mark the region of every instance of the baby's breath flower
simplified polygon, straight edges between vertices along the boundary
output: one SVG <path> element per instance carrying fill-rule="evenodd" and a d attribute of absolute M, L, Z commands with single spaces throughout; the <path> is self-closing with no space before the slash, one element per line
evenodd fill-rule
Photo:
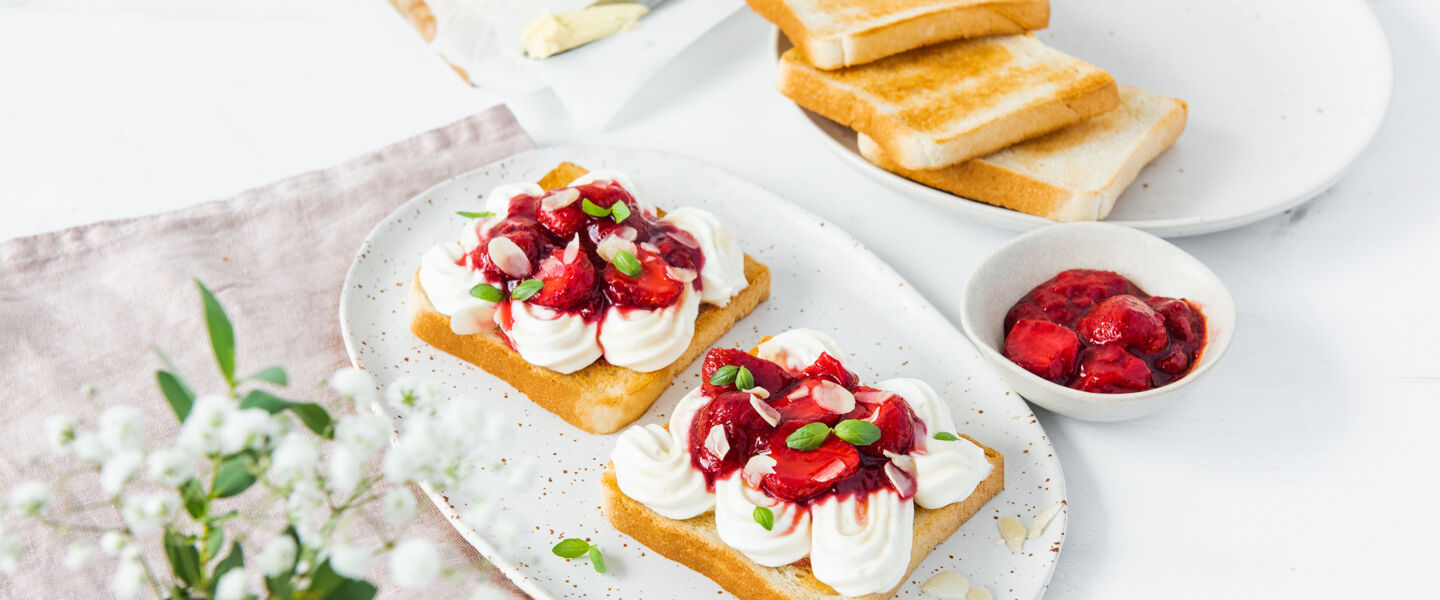
<path fill-rule="evenodd" d="M 131 530 L 140 535 L 160 529 L 173 518 L 179 509 L 179 499 L 173 492 L 163 493 L 138 494 L 127 497 L 122 503 L 121 508 L 122 517 Z"/>
<path fill-rule="evenodd" d="M 248 449 L 263 452 L 270 450 L 274 442 L 276 426 L 269 412 L 256 408 L 237 410 L 228 416 L 221 428 L 221 451 L 225 454 L 232 454 Z"/>
<path fill-rule="evenodd" d="M 408 523 L 416 516 L 416 502 L 413 494 L 407 486 L 399 486 L 391 489 L 384 494 L 381 501 L 382 513 L 386 521 L 393 525 L 400 526 Z"/>
<path fill-rule="evenodd" d="M 102 412 L 98 420 L 98 430 L 101 441 L 113 452 L 137 451 L 143 449 L 145 434 L 145 421 L 142 413 L 134 407 L 121 405 L 109 407 Z"/>
<path fill-rule="evenodd" d="M 376 394 L 376 385 L 374 379 L 366 372 L 354 367 L 345 367 L 335 372 L 329 380 L 330 385 L 339 395 L 364 407 L 374 401 Z"/>
<path fill-rule="evenodd" d="M 281 535 L 270 540 L 261 550 L 255 560 L 266 577 L 277 577 L 289 571 L 295 563 L 298 552 L 298 548 L 293 538 L 287 535 Z"/>
<path fill-rule="evenodd" d="M 231 413 L 236 410 L 235 401 L 222 395 L 204 395 L 196 399 L 188 416 L 182 425 L 179 441 L 180 445 L 206 455 L 218 454 L 222 446 L 221 429 Z"/>
<path fill-rule="evenodd" d="M 21 483 L 11 490 L 9 497 L 8 508 L 12 513 L 20 515 L 37 515 L 41 513 L 51 500 L 51 491 L 49 485 L 39 481 L 29 480 Z"/>
<path fill-rule="evenodd" d="M 444 398 L 443 389 L 434 381 L 411 377 L 404 377 L 394 382 L 387 388 L 385 396 L 386 402 L 398 415 L 407 416 L 418 414 L 430 414 Z"/>
<path fill-rule="evenodd" d="M 362 579 L 367 574 L 373 553 L 352 545 L 341 543 L 331 547 L 329 559 L 332 569 L 338 574 L 351 579 Z"/>
<path fill-rule="evenodd" d="M 137 556 L 120 560 L 113 575 L 111 586 L 117 597 L 123 600 L 127 600 L 134 597 L 147 583 L 147 577 L 143 566 Z"/>
<path fill-rule="evenodd" d="M 68 454 L 77 436 L 78 418 L 65 414 L 55 414 L 48 416 L 44 422 L 46 438 L 52 450 L 58 455 Z"/>
<path fill-rule="evenodd" d="M 503 409 L 492 409 L 487 409 L 484 420 L 484 426 L 479 437 L 494 446 L 502 446 L 510 440 L 515 430 L 515 423 Z"/>
<path fill-rule="evenodd" d="M 320 459 L 319 451 L 315 443 L 308 435 L 297 432 L 286 436 L 272 453 L 270 466 L 266 476 L 275 484 L 283 487 L 306 475 L 313 474 Z"/>
<path fill-rule="evenodd" d="M 19 563 L 23 555 L 23 547 L 19 539 L 8 532 L 0 524 L 0 571 L 12 576 L 18 569 Z"/>
<path fill-rule="evenodd" d="M 495 587 L 485 583 L 481 583 L 474 587 L 469 600 L 505 600 L 511 596 L 502 592 Z"/>
<path fill-rule="evenodd" d="M 537 462 L 531 457 L 514 457 L 505 465 L 503 472 L 506 482 L 513 491 L 525 491 L 534 486 L 538 467 Z"/>
<path fill-rule="evenodd" d="M 341 498 L 349 497 L 361 479 L 363 465 L 349 447 L 341 445 L 333 449 L 328 465 L 328 484 L 330 489 Z"/>
<path fill-rule="evenodd" d="M 401 542 L 392 551 L 389 562 L 390 570 L 395 583 L 403 589 L 421 589 L 431 584 L 439 574 L 441 558 L 437 549 L 427 540 L 410 538 Z"/>
<path fill-rule="evenodd" d="M 133 481 L 143 462 L 143 457 L 140 452 L 132 450 L 118 453 L 105 460 L 99 474 L 99 481 L 102 491 L 109 497 L 116 497 L 126 485 Z"/>
<path fill-rule="evenodd" d="M 100 542 L 101 551 L 109 556 L 119 556 L 131 546 L 131 541 L 130 537 L 121 531 L 115 530 L 105 532 L 101 537 Z"/>
<path fill-rule="evenodd" d="M 377 415 L 363 413 L 344 416 L 338 420 L 335 431 L 335 441 L 341 445 L 350 449 L 357 457 L 366 458 L 387 443 L 392 432 L 392 428 L 388 420 Z"/>
<path fill-rule="evenodd" d="M 88 565 L 95 558 L 95 548 L 91 545 L 82 541 L 77 541 L 70 544 L 63 562 L 66 569 L 73 571 L 78 570 Z"/>
<path fill-rule="evenodd" d="M 101 464 L 110 456 L 110 452 L 97 434 L 90 432 L 78 432 L 71 447 L 81 461 L 90 464 Z"/>
<path fill-rule="evenodd" d="M 248 595 L 244 570 L 237 568 L 227 572 L 218 580 L 215 590 L 215 600 L 244 600 Z"/>
<path fill-rule="evenodd" d="M 151 480 L 169 487 L 177 487 L 193 477 L 198 464 L 198 458 L 194 452 L 188 449 L 177 446 L 169 446 L 160 449 L 151 454 L 147 460 L 148 466 L 147 474 Z"/>

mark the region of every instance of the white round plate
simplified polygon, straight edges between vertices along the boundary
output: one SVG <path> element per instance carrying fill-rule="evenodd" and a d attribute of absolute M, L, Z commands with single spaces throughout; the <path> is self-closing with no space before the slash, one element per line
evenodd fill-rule
<path fill-rule="evenodd" d="M 1186 100 L 1189 110 L 1188 126 L 1175 145 L 1146 167 L 1118 201 L 1106 221 L 1169 237 L 1203 234 L 1242 226 L 1295 207 L 1325 190 L 1341 178 L 1377 132 L 1387 110 L 1392 89 L 1392 65 L 1388 41 L 1373 14 L 1362 0 L 1182 0 L 1172 1 L 1094 0 L 1085 2 L 1053 2 L 1050 28 L 1035 33 L 1044 43 L 1109 71 L 1118 82 Z M 869 164 L 857 151 L 854 131 L 800 108 L 822 141 L 851 165 L 903 195 L 925 201 L 988 225 L 1027 231 L 1053 222 L 1047 219 L 958 197 L 911 181 Z M 777 58 L 791 44 L 776 31 Z"/>
<path fill-rule="evenodd" d="M 462 224 L 456 210 L 477 210 L 478 196 L 503 183 L 534 181 L 563 160 L 592 169 L 606 167 L 627 171 L 660 207 L 696 206 L 711 210 L 737 231 L 742 248 L 772 269 L 772 296 L 720 340 L 722 347 L 752 347 L 761 336 L 796 327 L 820 328 L 836 338 L 864 382 L 899 376 L 925 379 L 950 401 L 959 428 L 1006 456 L 1006 489 L 942 545 L 908 579 L 899 597 L 916 596 L 921 583 L 940 570 L 952 570 L 989 589 L 999 598 L 1036 598 L 1042 593 L 1058 557 L 1067 519 L 1064 510 L 1040 538 L 1029 541 L 1021 554 L 997 544 L 996 518 L 1016 514 L 1028 523 L 1038 511 L 1065 500 L 1062 472 L 1051 444 L 1027 405 L 1006 387 L 967 339 L 896 273 L 847 233 L 757 186 L 696 160 L 650 150 L 560 147 L 522 153 L 442 182 L 400 206 L 373 230 L 359 250 L 342 289 L 339 315 L 346 348 L 354 364 L 387 383 L 407 374 L 435 378 L 450 388 L 489 401 L 516 420 L 515 454 L 537 457 L 541 464 L 535 489 L 498 499 L 523 526 L 522 542 L 503 549 L 458 516 L 457 510 L 433 493 L 431 497 L 467 540 L 535 598 L 715 598 L 720 588 L 699 574 L 659 556 L 611 528 L 599 508 L 599 477 L 609 460 L 616 436 L 586 434 L 531 403 L 504 381 L 421 342 L 408 331 L 407 291 L 422 253 L 435 244 L 455 240 Z M 590 539 L 604 550 L 611 572 L 597 575 L 584 561 L 565 561 L 548 550 L 566 536 Z M 697 360 L 637 423 L 664 423 L 677 400 L 700 381 Z"/>

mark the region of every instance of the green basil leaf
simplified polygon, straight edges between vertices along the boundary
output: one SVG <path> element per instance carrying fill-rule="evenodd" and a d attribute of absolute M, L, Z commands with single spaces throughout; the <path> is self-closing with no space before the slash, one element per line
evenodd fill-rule
<path fill-rule="evenodd" d="M 773 511 L 767 507 L 756 507 L 753 513 L 753 517 L 756 522 L 767 531 L 772 531 L 774 524 L 774 518 Z"/>
<path fill-rule="evenodd" d="M 595 217 L 604 217 L 611 214 L 611 209 L 599 206 L 594 203 L 588 198 L 584 198 L 581 202 L 581 209 L 586 214 Z"/>
<path fill-rule="evenodd" d="M 521 301 L 527 300 L 540 291 L 544 286 L 544 282 L 538 279 L 529 279 L 517 285 L 511 292 L 511 297 L 516 300 Z"/>
<path fill-rule="evenodd" d="M 456 215 L 471 219 L 490 217 L 494 216 L 494 213 L 489 211 L 472 212 L 466 211 L 457 211 Z"/>
<path fill-rule="evenodd" d="M 847 419 L 836 425 L 834 431 L 836 436 L 849 443 L 856 446 L 867 446 L 879 440 L 882 434 L 880 428 L 873 423 L 868 421 L 855 419 Z"/>
<path fill-rule="evenodd" d="M 786 439 L 787 446 L 793 449 L 801 451 L 809 451 L 820 447 L 828 437 L 831 431 L 826 424 L 819 422 L 812 422 L 792 432 Z"/>
<path fill-rule="evenodd" d="M 192 409 L 195 396 L 179 377 L 167 371 L 156 371 L 157 382 L 163 394 L 176 414 L 179 421 L 183 423 Z"/>
<path fill-rule="evenodd" d="M 632 213 L 627 204 L 622 201 L 617 201 L 611 208 L 612 217 L 615 223 L 621 223 L 629 217 Z"/>
<path fill-rule="evenodd" d="M 960 439 L 954 434 L 947 432 L 942 431 L 934 434 L 933 438 L 937 440 L 946 441 L 957 441 Z"/>
<path fill-rule="evenodd" d="M 744 391 L 749 390 L 755 387 L 755 382 L 752 372 L 744 366 L 739 366 L 735 381 L 735 385 L 738 390 Z"/>
<path fill-rule="evenodd" d="M 593 568 L 598 573 L 604 574 L 608 570 L 603 555 L 597 546 L 591 546 L 588 551 L 589 558 Z"/>
<path fill-rule="evenodd" d="M 191 539 L 167 527 L 164 533 L 164 550 L 175 576 L 191 587 L 199 586 L 202 577 L 199 553 Z"/>
<path fill-rule="evenodd" d="M 209 498 L 200 482 L 192 478 L 183 483 L 179 489 L 186 510 L 194 519 L 199 519 L 208 514 Z"/>
<path fill-rule="evenodd" d="M 725 365 L 716 370 L 712 375 L 710 379 L 710 384 L 718 386 L 727 386 L 734 382 L 738 374 L 738 367 L 734 365 Z"/>
<path fill-rule="evenodd" d="M 204 286 L 199 280 L 194 280 L 201 294 L 207 326 L 213 351 L 218 365 L 226 381 L 233 387 L 235 380 L 234 374 L 235 364 L 235 340 L 233 328 L 224 310 L 209 289 Z"/>
<path fill-rule="evenodd" d="M 248 376 L 244 379 L 255 381 L 262 381 L 274 384 L 283 387 L 288 385 L 288 377 L 286 372 L 283 367 L 277 366 L 271 366 Z"/>
<path fill-rule="evenodd" d="M 470 293 L 471 296 L 488 302 L 497 303 L 504 299 L 504 293 L 498 288 L 489 284 L 481 283 L 471 288 Z"/>
<path fill-rule="evenodd" d="M 625 250 L 617 250 L 612 261 L 617 270 L 623 274 L 631 278 L 638 277 L 642 271 L 642 267 L 640 262 L 635 255 Z"/>
<path fill-rule="evenodd" d="M 228 498 L 242 493 L 256 482 L 256 478 L 253 472 L 253 458 L 246 454 L 241 454 L 225 460 L 217 469 L 212 480 L 211 498 Z"/>
<path fill-rule="evenodd" d="M 586 554 L 592 546 L 584 540 L 576 538 L 569 538 L 563 540 L 552 548 L 552 552 L 558 556 L 569 559 L 577 558 Z"/>

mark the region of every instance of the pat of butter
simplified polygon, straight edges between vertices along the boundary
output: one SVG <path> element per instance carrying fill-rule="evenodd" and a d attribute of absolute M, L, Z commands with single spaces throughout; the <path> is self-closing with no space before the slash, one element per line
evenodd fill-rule
<path fill-rule="evenodd" d="M 638 3 L 614 3 L 594 6 L 580 10 L 553 15 L 548 12 L 543 13 L 523 30 L 521 36 L 525 51 L 531 58 L 542 59 L 634 27 L 639 18 L 648 12 L 648 8 Z"/>

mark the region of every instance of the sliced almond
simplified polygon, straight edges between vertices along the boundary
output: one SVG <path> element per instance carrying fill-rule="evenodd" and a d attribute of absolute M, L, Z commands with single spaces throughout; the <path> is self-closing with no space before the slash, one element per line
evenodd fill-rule
<path fill-rule="evenodd" d="M 699 276 L 695 270 L 671 266 L 667 266 L 666 271 L 668 276 L 672 279 L 681 283 L 689 283 L 695 280 Z"/>
<path fill-rule="evenodd" d="M 638 232 L 635 228 L 628 226 L 622 226 L 613 230 L 613 234 L 625 240 L 633 242 L 638 238 Z"/>
<path fill-rule="evenodd" d="M 1034 539 L 1042 536 L 1048 526 L 1058 514 L 1062 507 L 1062 503 L 1056 503 L 1038 512 L 1029 529 L 1027 539 Z"/>
<path fill-rule="evenodd" d="M 1009 546 L 1012 551 L 1021 551 L 1027 532 L 1026 528 L 1017 516 L 1006 516 L 999 519 L 997 525 L 1004 541 Z"/>
<path fill-rule="evenodd" d="M 993 600 L 993 596 L 986 588 L 972 585 L 965 596 L 967 600 Z"/>
<path fill-rule="evenodd" d="M 596 251 L 599 256 L 607 262 L 613 262 L 614 256 L 618 251 L 623 250 L 635 254 L 636 248 L 633 242 L 614 235 L 609 235 L 597 244 Z"/>
<path fill-rule="evenodd" d="M 855 407 L 855 396 L 843 387 L 831 381 L 825 380 L 811 390 L 817 405 L 833 413 L 842 414 L 851 412 Z"/>
<path fill-rule="evenodd" d="M 565 264 L 570 264 L 577 258 L 581 247 L 578 232 L 567 245 L 564 253 L 562 257 L 562 262 Z"/>
<path fill-rule="evenodd" d="M 882 404 L 889 401 L 890 397 L 898 396 L 894 393 L 889 391 L 872 390 L 870 391 L 861 391 L 854 394 L 857 401 L 867 404 Z"/>
<path fill-rule="evenodd" d="M 777 463 L 775 459 L 767 454 L 760 454 L 751 457 L 742 470 L 742 475 L 746 481 L 750 483 L 754 488 L 759 488 L 761 479 L 765 476 L 774 472 L 774 468 Z"/>
<path fill-rule="evenodd" d="M 914 475 L 892 461 L 886 463 L 884 467 L 884 471 L 887 477 L 893 486 L 902 498 L 910 498 L 914 496 L 917 485 Z"/>
<path fill-rule="evenodd" d="M 659 248 L 655 244 L 648 242 L 642 242 L 639 247 L 652 253 L 659 254 L 660 252 Z"/>
<path fill-rule="evenodd" d="M 580 192 L 574 188 L 567 188 L 553 192 L 541 199 L 541 205 L 544 210 L 555 210 L 569 205 L 580 199 Z"/>
<path fill-rule="evenodd" d="M 819 482 L 826 482 L 834 479 L 846 470 L 846 464 L 841 460 L 835 459 L 824 468 L 816 472 L 815 479 Z"/>
<path fill-rule="evenodd" d="M 518 278 L 528 276 L 531 271 L 530 261 L 522 249 L 513 241 L 507 237 L 501 236 L 490 239 L 487 249 L 492 261 L 502 271 L 509 276 Z"/>
<path fill-rule="evenodd" d="M 899 467 L 909 473 L 913 476 L 916 472 L 916 466 L 913 458 L 908 455 L 900 454 L 887 450 L 882 453 Z"/>
<path fill-rule="evenodd" d="M 922 585 L 922 592 L 930 596 L 943 600 L 960 600 L 965 599 L 970 586 L 965 577 L 957 573 L 944 571 L 933 576 Z"/>
<path fill-rule="evenodd" d="M 756 387 L 747 391 L 754 396 L 763 400 L 770 398 L 770 393 L 763 388 Z"/>
<path fill-rule="evenodd" d="M 773 427 L 777 425 L 781 418 L 781 414 L 773 407 L 752 392 L 750 396 L 750 403 L 752 407 L 762 418 Z M 758 388 L 755 389 L 762 391 Z"/>
<path fill-rule="evenodd" d="M 704 441 L 704 447 L 717 458 L 722 459 L 727 455 L 730 449 L 730 444 L 725 433 L 723 425 L 717 424 L 710 429 Z"/>

